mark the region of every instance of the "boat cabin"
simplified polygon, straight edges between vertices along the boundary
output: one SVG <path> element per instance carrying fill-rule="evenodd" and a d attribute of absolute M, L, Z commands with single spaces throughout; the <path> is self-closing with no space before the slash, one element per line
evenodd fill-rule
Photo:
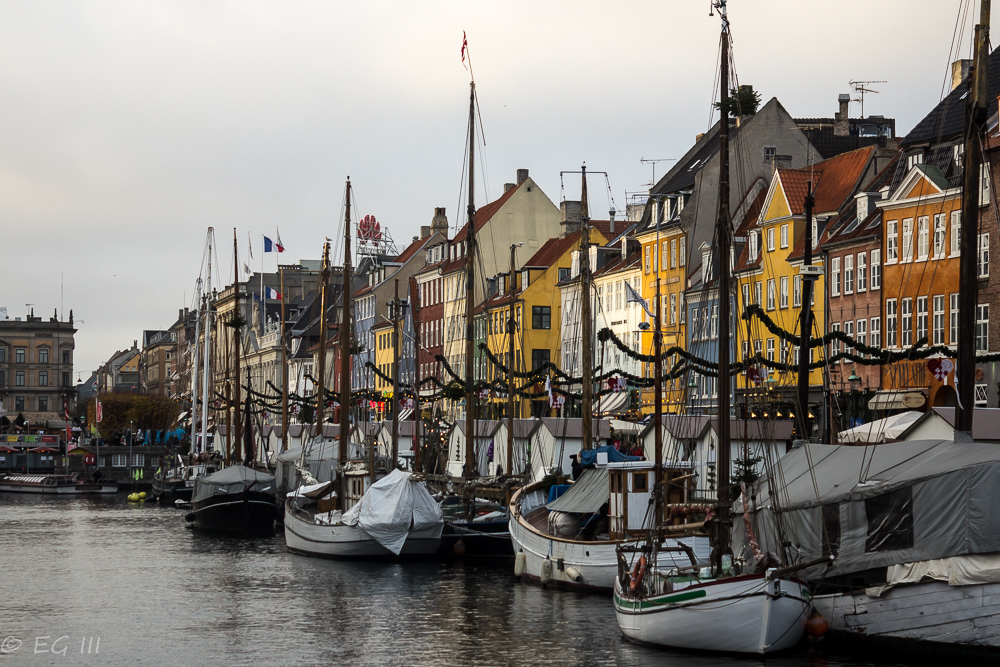
<path fill-rule="evenodd" d="M 652 504 L 655 481 L 655 468 L 651 461 L 607 462 L 609 493 L 609 535 L 611 539 L 619 539 L 644 534 L 652 524 Z M 691 477 L 691 465 L 684 462 L 671 462 L 662 469 L 665 482 L 665 500 L 668 505 L 687 503 Z"/>

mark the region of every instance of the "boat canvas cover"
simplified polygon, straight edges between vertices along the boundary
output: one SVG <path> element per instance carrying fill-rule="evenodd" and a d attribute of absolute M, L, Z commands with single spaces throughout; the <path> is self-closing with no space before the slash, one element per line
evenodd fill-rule
<path fill-rule="evenodd" d="M 869 446 L 808 444 L 793 450 L 776 462 L 771 474 L 755 483 L 757 498 L 752 510 L 755 530 L 762 549 L 780 555 L 783 536 L 791 543 L 790 556 L 793 563 L 811 561 L 832 552 L 836 556 L 831 567 L 817 566 L 806 571 L 807 577 L 833 576 L 904 563 L 912 563 L 961 555 L 1000 552 L 1000 446 L 978 442 L 957 443 L 949 440 L 919 440 Z M 734 545 L 745 544 L 744 521 L 733 522 Z M 736 499 L 733 510 L 742 514 L 742 500 Z"/>
<path fill-rule="evenodd" d="M 625 455 L 612 446 L 604 445 L 596 449 L 586 450 L 580 450 L 579 455 L 580 463 L 583 467 L 596 465 L 598 453 L 607 453 L 607 459 L 609 463 L 622 462 L 638 461 L 641 457 Z"/>
<path fill-rule="evenodd" d="M 380 544 L 397 556 L 401 552 L 410 530 L 419 531 L 443 524 L 443 516 L 440 508 L 422 482 L 411 481 L 411 474 L 397 469 L 371 485 L 358 503 L 344 514 L 342 520 L 344 524 L 360 527 Z"/>
<path fill-rule="evenodd" d="M 267 473 L 259 472 L 241 465 L 234 465 L 215 473 L 197 478 L 192 496 L 192 502 L 202 501 L 217 494 L 240 494 L 245 491 L 266 492 L 273 492 L 275 477 Z"/>
<path fill-rule="evenodd" d="M 605 468 L 594 468 L 592 469 L 585 469 L 580 478 L 564 493 L 558 498 L 547 505 L 548 509 L 553 512 L 559 512 L 589 514 L 598 512 L 604 504 L 609 502 L 610 495 L 609 486 L 609 470 Z"/>

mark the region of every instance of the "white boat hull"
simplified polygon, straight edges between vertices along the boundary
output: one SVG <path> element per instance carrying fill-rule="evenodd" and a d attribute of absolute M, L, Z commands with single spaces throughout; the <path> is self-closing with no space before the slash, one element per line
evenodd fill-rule
<path fill-rule="evenodd" d="M 942 645 L 1000 648 L 1000 583 L 960 585 L 952 586 L 942 580 L 898 585 L 877 596 L 862 592 L 816 596 L 814 600 L 815 607 L 827 620 L 832 630 L 859 638 L 931 642 Z"/>
<path fill-rule="evenodd" d="M 794 646 L 801 640 L 810 607 L 809 593 L 803 585 L 789 579 L 770 580 L 761 575 L 701 583 L 669 593 L 641 599 L 630 598 L 622 595 L 620 581 L 615 581 L 614 604 L 619 625 L 625 637 L 641 643 L 681 649 L 750 654 L 763 654 L 777 652 Z"/>
<path fill-rule="evenodd" d="M 0 479 L 0 493 L 24 493 L 50 495 L 74 495 L 115 494 L 118 490 L 118 484 L 111 482 L 106 483 L 100 482 L 96 483 L 86 482 L 67 482 L 45 483 L 46 476 L 39 476 L 23 475 L 16 478 Z"/>
<path fill-rule="evenodd" d="M 586 542 L 561 539 L 539 533 L 519 516 L 510 520 L 510 531 L 515 554 L 524 552 L 524 567 L 522 579 L 532 583 L 543 583 L 548 586 L 606 594 L 611 594 L 618 571 L 616 548 L 622 543 L 613 541 L 598 541 Z M 665 540 L 666 546 L 675 546 L 680 541 L 693 549 L 697 562 L 707 562 L 710 555 L 710 545 L 707 537 L 695 536 Z M 691 566 L 690 559 L 682 552 L 664 552 L 660 556 L 663 566 L 669 568 L 669 559 L 673 558 L 677 567 Z M 543 563 L 547 560 L 552 561 L 550 580 L 542 582 Z M 580 575 L 578 581 L 570 577 L 570 567 Z"/>
<path fill-rule="evenodd" d="M 360 527 L 344 525 L 322 525 L 305 521 L 294 511 L 289 510 L 285 512 L 284 529 L 286 544 L 291 551 L 305 555 L 328 558 L 351 559 L 377 558 L 386 559 L 427 556 L 435 554 L 440 546 L 443 523 L 427 529 L 410 531 L 398 556 L 380 544 Z"/>

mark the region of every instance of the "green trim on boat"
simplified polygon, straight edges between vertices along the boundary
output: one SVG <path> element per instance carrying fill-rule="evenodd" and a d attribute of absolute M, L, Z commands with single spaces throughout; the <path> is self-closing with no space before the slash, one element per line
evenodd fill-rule
<path fill-rule="evenodd" d="M 650 600 L 627 600 L 617 593 L 615 595 L 616 602 L 621 606 L 631 608 L 632 610 L 645 609 L 664 605 L 673 604 L 706 597 L 708 592 L 704 589 L 698 589 L 690 591 L 686 591 Z"/>

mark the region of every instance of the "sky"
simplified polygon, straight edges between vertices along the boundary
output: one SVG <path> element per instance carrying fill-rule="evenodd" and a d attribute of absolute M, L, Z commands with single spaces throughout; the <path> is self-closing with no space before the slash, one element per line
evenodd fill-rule
<path fill-rule="evenodd" d="M 561 191 L 560 170 L 607 171 L 615 208 L 624 210 L 627 193 L 648 189 L 655 167 L 640 160 L 679 158 L 709 126 L 719 47 L 719 19 L 709 16 L 709 0 L 526 2 L 387 2 L 211 0 L 64 2 L 7 0 L 0 5 L 0 299 L 11 317 L 73 312 L 77 323 L 75 374 L 85 377 L 117 350 L 129 348 L 143 330 L 168 328 L 192 299 L 209 225 L 214 227 L 222 258 L 215 267 L 231 277 L 233 228 L 245 254 L 248 235 L 255 240 L 253 270 L 260 270 L 260 237 L 280 231 L 286 263 L 319 258 L 324 238 L 339 235 L 345 180 L 351 176 L 358 215 L 374 215 L 403 248 L 441 205 L 455 225 L 465 156 L 469 73 L 460 60 L 463 30 L 468 38 L 486 144 L 477 175 L 477 204 L 496 198 L 524 167 L 551 200 L 578 198 L 579 179 Z M 832 117 L 851 80 L 883 80 L 865 100 L 865 113 L 893 117 L 902 136 L 940 100 L 954 50 L 955 25 L 962 25 L 959 54 L 968 58 L 973 9 L 962 22 L 958 15 L 970 0 L 840 0 L 731 0 L 729 10 L 738 83 L 753 85 L 765 101 L 776 96 L 794 117 Z M 602 211 L 611 203 L 602 184 L 590 182 L 591 210 Z M 275 270 L 274 254 L 267 256 L 264 270 Z M 657 178 L 672 164 L 656 163 Z"/>

